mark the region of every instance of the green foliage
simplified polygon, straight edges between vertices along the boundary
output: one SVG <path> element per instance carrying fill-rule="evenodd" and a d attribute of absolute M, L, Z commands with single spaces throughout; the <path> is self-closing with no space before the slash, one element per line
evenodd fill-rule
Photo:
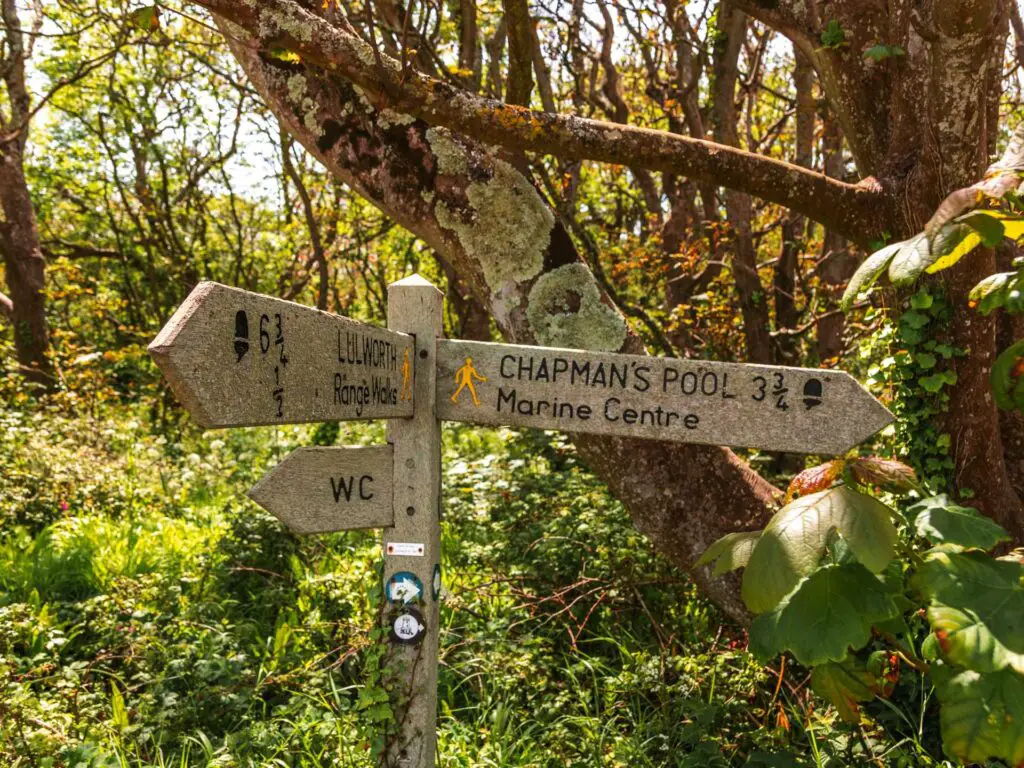
<path fill-rule="evenodd" d="M 755 547 L 761 536 L 761 532 L 739 532 L 726 535 L 715 542 L 705 551 L 695 564 L 698 567 L 713 563 L 713 575 L 718 576 L 746 566 Z"/>
<path fill-rule="evenodd" d="M 822 44 L 822 48 L 835 50 L 849 44 L 846 39 L 846 33 L 837 20 L 831 19 L 822 31 L 820 35 L 820 40 Z"/>
<path fill-rule="evenodd" d="M 990 374 L 990 380 L 994 398 L 998 407 L 1004 410 L 1024 410 L 1024 379 L 1021 375 L 1022 371 L 1021 360 L 1024 356 L 1024 340 L 1019 340 L 1002 351 L 992 366 Z"/>
<path fill-rule="evenodd" d="M 987 551 L 1008 540 L 1006 532 L 998 525 L 971 508 L 960 506 L 950 502 L 945 494 L 931 498 L 922 500 L 908 508 L 907 515 L 913 522 L 917 535 L 927 539 L 934 545 L 949 544 L 970 549 L 974 548 Z"/>
<path fill-rule="evenodd" d="M 929 602 L 928 612 L 933 631 L 930 648 L 937 656 L 955 665 L 978 672 L 991 672 L 1010 667 L 1024 675 L 1024 565 L 1018 560 L 996 560 L 977 550 L 958 552 L 938 550 L 928 553 L 912 584 Z"/>
<path fill-rule="evenodd" d="M 828 564 L 818 568 L 778 601 L 773 608 L 757 616 L 751 627 L 751 648 L 759 657 L 767 660 L 787 650 L 802 664 L 809 666 L 847 660 L 849 649 L 863 647 L 871 637 L 872 626 L 892 618 L 899 613 L 891 595 L 880 580 L 860 563 Z M 753 565 L 745 572 L 753 578 L 772 573 L 772 569 L 756 570 Z M 748 599 L 748 607 L 756 611 Z"/>
<path fill-rule="evenodd" d="M 793 592 L 802 579 L 815 572 L 834 532 L 838 532 L 864 566 L 875 572 L 883 570 L 894 556 L 897 533 L 888 508 L 873 498 L 843 485 L 809 495 L 791 502 L 780 510 L 767 525 L 749 557 L 748 567 L 743 580 L 742 595 L 750 610 L 756 613 L 763 613 L 777 606 L 783 598 Z M 823 585 L 814 583 L 814 590 Z"/>
<path fill-rule="evenodd" d="M 299 540 L 243 498 L 243 491 L 275 460 L 327 430 L 311 427 L 229 431 L 205 436 L 194 429 L 156 433 L 124 414 L 133 407 L 118 405 L 91 416 L 9 409 L 2 415 L 3 517 L 0 552 L 0 763 L 16 765 L 171 766 L 279 765 L 369 768 L 393 726 L 394 702 L 384 686 L 388 674 L 378 627 L 380 549 L 374 534 L 357 532 Z M 564 440 L 539 433 L 516 434 L 468 428 L 446 432 L 443 556 L 446 576 L 439 693 L 442 766 L 743 765 L 754 756 L 807 751 L 799 701 L 786 701 L 795 724 L 790 730 L 759 726 L 777 711 L 767 673 L 743 648 L 745 639 L 719 618 L 684 575 L 664 562 Z M 381 440 L 379 425 L 343 426 L 348 444 Z M 49 488 L 44 468 L 73 465 L 76 454 L 89 464 L 81 474 L 62 468 Z"/>
<path fill-rule="evenodd" d="M 872 60 L 876 62 L 882 61 L 888 58 L 897 57 L 904 57 L 906 53 L 904 49 L 898 46 L 890 46 L 879 43 L 870 47 L 864 51 L 864 57 Z"/>
<path fill-rule="evenodd" d="M 865 353 L 881 360 L 869 369 L 869 385 L 880 386 L 894 395 L 889 407 L 898 418 L 894 426 L 894 446 L 900 458 L 913 467 L 923 487 L 948 489 L 954 463 L 950 453 L 952 437 L 938 428 L 939 419 L 947 410 L 950 387 L 957 381 L 951 363 L 963 353 L 941 339 L 953 312 L 949 302 L 937 288 L 921 288 L 907 299 L 906 309 L 894 325 L 885 324 Z"/>
<path fill-rule="evenodd" d="M 986 553 L 1008 537 L 1002 529 L 973 510 L 950 503 L 946 496 L 929 497 L 909 506 L 902 538 L 884 541 L 877 549 L 865 545 L 864 538 L 879 525 L 881 506 L 887 520 L 898 513 L 846 483 L 856 481 L 861 489 L 877 485 L 873 480 L 896 478 L 893 490 L 905 492 L 918 486 L 908 467 L 900 473 L 891 462 L 853 457 L 828 463 L 793 480 L 800 492 L 844 479 L 843 484 L 795 499 L 780 511 L 757 540 L 743 576 L 745 601 L 756 617 L 751 627 L 750 648 L 764 659 L 788 652 L 800 663 L 812 667 L 811 682 L 815 692 L 831 701 L 842 719 L 861 724 L 874 702 L 884 702 L 890 711 L 900 712 L 892 700 L 901 685 L 900 660 L 923 686 L 933 685 L 940 703 L 939 719 L 944 750 L 949 756 L 969 763 L 996 759 L 1017 765 L 1024 754 L 1024 564 L 1018 557 L 998 559 Z M 768 533 L 780 518 L 799 534 L 782 537 Z M 850 466 L 859 463 L 872 469 L 856 478 Z M 772 557 L 759 557 L 760 549 L 774 540 Z M 884 727 L 900 727 L 886 722 L 884 711 L 874 715 Z M 731 549 L 718 542 L 712 548 L 721 556 Z M 794 572 L 802 576 L 786 593 L 780 588 L 792 583 Z"/>
<path fill-rule="evenodd" d="M 1024 758 L 1024 678 L 1007 670 L 993 675 L 981 675 L 975 672 L 964 671 L 938 683 L 936 687 L 938 697 L 942 705 L 941 718 L 944 747 L 948 753 L 960 756 L 965 762 L 980 763 L 994 755 L 999 755 L 1010 765 L 1020 765 Z"/>
<path fill-rule="evenodd" d="M 858 723 L 860 719 L 860 703 L 871 701 L 876 694 L 875 677 L 866 670 L 858 667 L 855 661 L 850 660 L 843 663 L 829 662 L 816 665 L 812 673 L 811 684 L 816 694 L 834 704 L 841 718 L 848 722 Z"/>
<path fill-rule="evenodd" d="M 992 248 L 1007 238 L 1014 241 L 1024 236 L 1024 215 L 996 210 L 980 210 L 965 214 L 939 226 L 934 233 L 926 231 L 904 241 L 888 245 L 872 254 L 858 269 L 849 282 L 842 301 L 843 310 L 849 311 L 860 294 L 868 290 L 886 271 L 892 284 L 898 287 L 911 285 L 925 273 L 932 274 L 951 267 L 981 244 Z M 974 289 L 980 298 L 994 292 L 1001 284 L 988 284 L 989 278 Z M 999 295 L 995 294 L 988 302 L 989 311 L 994 307 Z"/>

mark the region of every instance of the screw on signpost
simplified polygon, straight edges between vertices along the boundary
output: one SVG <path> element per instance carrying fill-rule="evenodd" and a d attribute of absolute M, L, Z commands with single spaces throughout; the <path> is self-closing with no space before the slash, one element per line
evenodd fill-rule
<path fill-rule="evenodd" d="M 415 336 L 413 389 L 414 417 L 389 421 L 388 438 L 394 449 L 394 479 L 393 484 L 394 526 L 383 530 L 385 598 L 383 621 L 390 646 L 385 664 L 391 679 L 385 680 L 396 709 L 397 733 L 388 743 L 381 761 L 388 768 L 432 768 L 435 762 L 438 646 L 439 642 L 441 433 L 436 408 L 436 347 L 442 331 L 443 293 L 417 274 L 390 285 L 388 292 L 388 328 Z"/>

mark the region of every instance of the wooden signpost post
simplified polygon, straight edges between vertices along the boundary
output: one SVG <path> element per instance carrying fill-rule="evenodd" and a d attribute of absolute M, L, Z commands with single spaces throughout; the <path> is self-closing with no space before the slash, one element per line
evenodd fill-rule
<path fill-rule="evenodd" d="M 380 760 L 389 768 L 432 768 L 435 760 L 440 564 L 441 419 L 804 453 L 841 454 L 892 422 L 894 416 L 845 372 L 671 359 L 441 339 L 442 295 L 433 285 L 416 275 L 389 286 L 388 329 L 378 328 L 282 300 L 210 283 L 199 284 L 149 348 L 177 396 L 201 426 L 218 427 L 389 418 L 388 446 L 298 448 L 251 489 L 249 496 L 297 533 L 319 533 L 362 528 L 383 529 L 385 607 L 381 614 L 389 639 L 388 668 L 393 670 L 397 729 Z"/>

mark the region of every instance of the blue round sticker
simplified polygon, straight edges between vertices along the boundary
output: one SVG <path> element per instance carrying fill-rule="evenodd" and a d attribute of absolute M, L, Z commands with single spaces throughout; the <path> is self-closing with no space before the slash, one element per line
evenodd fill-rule
<path fill-rule="evenodd" d="M 388 580 L 385 587 L 385 593 L 387 600 L 391 603 L 397 603 L 408 604 L 418 602 L 423 596 L 423 585 L 416 575 L 407 571 L 399 571 L 392 575 Z"/>

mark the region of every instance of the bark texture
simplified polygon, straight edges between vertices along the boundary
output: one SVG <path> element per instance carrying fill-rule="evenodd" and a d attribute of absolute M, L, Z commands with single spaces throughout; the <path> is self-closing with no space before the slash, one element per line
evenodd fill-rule
<path fill-rule="evenodd" d="M 45 279 L 45 261 L 40 242 L 35 213 L 24 171 L 24 155 L 28 134 L 30 111 L 30 96 L 26 80 L 24 35 L 14 0 L 2 0 L 3 41 L 6 49 L 0 68 L 6 90 L 8 113 L 0 109 L 0 214 L 0 243 L 9 295 L 4 314 L 13 325 L 16 355 L 20 373 L 30 381 L 48 388 L 53 382 L 51 363 L 49 359 L 49 334 L 44 293 Z"/>

